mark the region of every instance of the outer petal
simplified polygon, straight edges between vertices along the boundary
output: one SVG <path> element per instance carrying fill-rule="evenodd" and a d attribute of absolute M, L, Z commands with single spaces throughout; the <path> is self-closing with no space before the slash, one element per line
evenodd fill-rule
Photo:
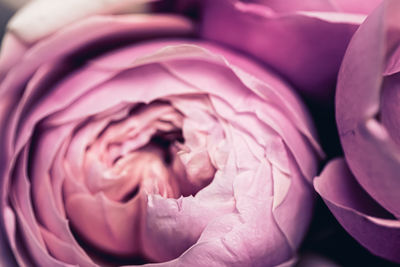
<path fill-rule="evenodd" d="M 400 171 L 400 147 L 396 145 L 385 128 L 376 118 L 379 114 L 381 100 L 383 76 L 386 67 L 389 48 L 395 44 L 400 45 L 398 17 L 400 13 L 400 3 L 396 1 L 386 1 L 374 14 L 370 16 L 355 35 L 348 49 L 339 75 L 336 99 L 336 116 L 340 136 L 346 159 L 353 174 L 365 190 L 378 202 L 397 217 L 400 218 L 400 196 L 398 192 L 400 188 L 400 180 L 398 175 Z"/>
<path fill-rule="evenodd" d="M 364 18 L 363 15 L 342 14 L 325 12 L 302 12 L 279 14 L 265 6 L 257 4 L 248 4 L 238 1 L 217 0 L 208 5 L 205 9 L 201 35 L 205 38 L 224 43 L 247 53 L 276 69 L 304 93 L 314 97 L 326 99 L 333 96 L 333 90 L 340 64 L 350 38 Z"/>
<path fill-rule="evenodd" d="M 290 152 L 287 152 L 290 164 L 290 176 L 285 177 L 281 174 L 279 175 L 273 172 L 274 186 L 274 199 L 273 214 L 275 219 L 281 230 L 294 250 L 299 246 L 310 223 L 313 209 L 313 199 L 312 188 L 309 187 L 300 171 L 293 157 Z M 276 204 L 277 199 L 282 198 L 281 195 L 285 198 Z M 289 183 L 287 190 L 282 184 L 285 184 Z"/>
<path fill-rule="evenodd" d="M 4 77 L 11 67 L 15 65 L 22 57 L 25 53 L 27 49 L 27 45 L 21 41 L 14 35 L 8 32 L 3 38 L 1 45 L 0 56 L 0 83 Z"/>
<path fill-rule="evenodd" d="M 400 221 L 393 219 L 368 196 L 354 179 L 343 159 L 337 159 L 330 162 L 323 171 L 319 177 L 314 180 L 314 184 L 317 191 L 322 197 L 330 209 L 341 224 L 352 236 L 373 253 L 393 261 L 400 263 Z"/>

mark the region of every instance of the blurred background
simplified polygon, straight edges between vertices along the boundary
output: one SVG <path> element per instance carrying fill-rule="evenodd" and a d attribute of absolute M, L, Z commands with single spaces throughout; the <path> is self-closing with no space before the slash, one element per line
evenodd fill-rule
<path fill-rule="evenodd" d="M 0 39 L 2 39 L 5 30 L 5 26 L 10 17 L 12 16 L 13 12 L 13 8 L 10 7 L 10 5 L 3 3 L 1 0 L 0 2 Z"/>
<path fill-rule="evenodd" d="M 347 267 L 392 267 L 400 265 L 391 263 L 373 255 L 356 242 L 353 238 L 346 233 L 333 216 L 320 198 L 316 195 L 316 200 L 314 217 L 306 237 L 300 250 L 298 267 L 336 267 L 340 266 Z M 308 102 L 309 107 L 319 128 L 318 131 L 324 148 L 328 156 L 328 159 L 341 155 L 339 142 L 337 136 L 332 136 L 332 132 L 336 132 L 335 124 L 333 114 L 333 108 L 319 107 L 318 103 Z M 0 0 L 0 41 L 5 32 L 7 22 L 11 17 L 17 7 L 27 0 Z"/>

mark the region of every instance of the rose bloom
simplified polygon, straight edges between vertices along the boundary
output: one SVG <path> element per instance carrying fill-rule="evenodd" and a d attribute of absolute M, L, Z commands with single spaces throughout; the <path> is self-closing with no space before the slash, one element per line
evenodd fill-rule
<path fill-rule="evenodd" d="M 150 1 L 100 1 L 96 0 L 56 1 L 32 1 L 11 20 L 3 43 L 0 60 L 0 179 L 1 266 L 109 266 L 147 263 L 152 266 L 290 266 L 310 220 L 313 200 L 312 179 L 316 173 L 320 150 L 307 112 L 288 84 L 267 68 L 261 67 L 251 59 L 209 41 L 200 39 L 194 23 L 182 15 L 163 13 L 145 13 L 151 9 Z"/>
<path fill-rule="evenodd" d="M 346 159 L 336 159 L 327 166 L 319 178 L 315 180 L 315 186 L 333 213 L 345 229 L 364 246 L 375 254 L 400 264 L 400 119 L 400 82 L 399 78 L 400 64 L 400 2 L 392 0 L 384 2 L 363 24 L 352 40 L 344 59 L 339 78 L 336 99 L 336 109 L 337 123 L 344 152 Z"/>
<path fill-rule="evenodd" d="M 226 44 L 250 55 L 272 67 L 305 96 L 323 106 L 327 104 L 333 105 L 334 92 L 338 71 L 347 46 L 353 34 L 369 13 L 379 4 L 382 0 L 249 0 L 245 1 L 225 0 L 207 0 L 213 3 L 205 6 L 204 19 L 200 33 L 206 38 Z"/>

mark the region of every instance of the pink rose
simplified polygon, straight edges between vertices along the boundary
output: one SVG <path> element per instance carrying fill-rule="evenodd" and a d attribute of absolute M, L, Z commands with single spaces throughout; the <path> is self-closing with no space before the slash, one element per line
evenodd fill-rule
<path fill-rule="evenodd" d="M 75 0 L 67 1 L 32 1 L 11 21 L 2 46 L 0 61 L 0 126 L 1 224 L 3 247 L 0 261 L 3 265 L 38 266 L 84 266 L 125 265 L 143 263 L 140 259 L 152 266 L 287 266 L 294 262 L 294 256 L 308 225 L 312 210 L 313 193 L 311 183 L 317 169 L 317 154 L 321 154 L 308 114 L 289 86 L 269 69 L 262 68 L 250 59 L 208 41 L 199 40 L 194 23 L 184 16 L 165 13 L 143 13 L 151 10 L 150 1 Z"/>
<path fill-rule="evenodd" d="M 251 0 L 247 1 L 229 0 L 211 0 L 205 8 L 201 34 L 205 38 L 226 44 L 248 54 L 270 66 L 282 75 L 306 96 L 320 102 L 330 103 L 332 102 L 337 75 L 343 55 L 350 39 L 359 25 L 372 10 L 379 4 L 381 0 L 267 0 Z"/>
<path fill-rule="evenodd" d="M 336 111 L 337 123 L 344 152 L 346 159 L 336 159 L 327 166 L 319 178 L 315 180 L 315 186 L 333 213 L 345 229 L 364 246 L 375 254 L 395 262 L 400 263 L 400 144 L 400 112 L 399 108 L 400 86 L 399 74 L 400 66 L 399 54 L 400 48 L 400 1 L 389 0 L 384 2 L 365 22 L 356 33 L 351 42 L 345 56 L 339 77 L 336 98 Z"/>

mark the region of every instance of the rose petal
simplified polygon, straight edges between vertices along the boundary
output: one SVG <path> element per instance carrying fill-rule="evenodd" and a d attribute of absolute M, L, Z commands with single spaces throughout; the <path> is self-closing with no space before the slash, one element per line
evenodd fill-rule
<path fill-rule="evenodd" d="M 152 258 L 164 261 L 173 259 L 177 257 L 197 241 L 203 230 L 211 220 L 221 215 L 231 213 L 235 211 L 235 201 L 233 195 L 231 183 L 236 173 L 232 155 L 226 166 L 225 172 L 217 172 L 211 184 L 199 191 L 195 197 L 191 196 L 178 199 L 167 199 L 156 196 L 149 196 L 145 212 L 146 215 L 142 231 L 145 252 Z M 165 243 L 172 244 L 165 247 Z"/>
<path fill-rule="evenodd" d="M 194 266 L 213 265 L 218 264 L 218 266 L 245 266 L 251 264 L 254 266 L 263 266 L 268 265 L 272 266 L 280 264 L 283 260 L 291 258 L 292 251 L 286 240 L 277 228 L 271 214 L 272 198 L 267 192 L 269 187 L 268 184 L 269 169 L 267 164 L 261 164 L 259 169 L 252 175 L 238 176 L 234 179 L 238 182 L 234 187 L 237 190 L 235 194 L 239 214 L 229 214 L 216 218 L 208 224 L 202 235 L 197 243 L 185 252 L 182 256 L 175 260 L 161 265 L 162 266 Z M 269 202 L 270 207 L 265 208 Z M 274 243 L 269 241 L 274 239 Z"/>
<path fill-rule="evenodd" d="M 341 224 L 352 236 L 373 253 L 380 256 L 396 262 L 400 264 L 400 221 L 392 219 L 384 219 L 375 216 L 385 215 L 385 213 L 360 187 L 354 179 L 343 159 L 337 159 L 330 162 L 318 178 L 314 179 L 314 184 L 317 191 L 322 197 L 330 209 Z"/>
<path fill-rule="evenodd" d="M 346 159 L 357 180 L 372 197 L 384 207 L 396 216 L 400 217 L 400 197 L 398 190 L 400 183 L 398 176 L 400 169 L 400 151 L 398 146 L 394 143 L 386 129 L 375 119 L 378 114 L 381 100 L 381 90 L 382 76 L 386 63 L 387 33 L 399 32 L 398 27 L 390 21 L 395 19 L 400 11 L 400 4 L 396 1 L 386 1 L 368 18 L 355 35 L 349 47 L 343 62 L 338 81 L 336 100 L 336 115 L 339 132 Z"/>
<path fill-rule="evenodd" d="M 29 254 L 36 264 L 47 266 L 70 266 L 63 263 L 50 256 L 45 246 L 45 244 L 40 232 L 39 223 L 35 217 L 32 205 L 30 201 L 31 196 L 30 189 L 30 184 L 24 171 L 27 167 L 26 160 L 28 150 L 26 148 L 17 161 L 19 165 L 15 167 L 17 171 L 15 179 L 16 183 L 13 189 L 12 194 L 13 207 L 14 207 L 18 225 L 22 238 L 26 241 L 25 244 L 30 252 Z M 20 253 L 18 258 L 27 264 L 30 258 Z M 8 237 L 15 244 L 16 235 L 11 235 L 12 233 L 8 231 Z"/>
<path fill-rule="evenodd" d="M 342 14 L 340 20 L 335 22 L 323 18 L 320 13 L 318 17 L 308 14 L 277 14 L 265 6 L 257 4 L 248 4 L 238 1 L 232 1 L 218 0 L 207 6 L 205 11 L 201 29 L 203 37 L 210 40 L 221 42 L 253 56 L 272 67 L 287 78 L 304 93 L 314 98 L 327 100 L 333 96 L 333 90 L 340 64 L 350 38 L 359 25 L 360 20 L 355 21 L 353 15 L 347 16 Z M 268 32 L 268 34 L 259 34 L 263 32 Z M 247 42 L 241 42 L 244 38 Z M 225 29 L 236 29 L 229 31 Z"/>
<path fill-rule="evenodd" d="M 27 46 L 19 40 L 16 36 L 11 33 L 9 33 L 4 36 L 1 44 L 0 57 L 0 83 L 6 74 L 23 56 L 27 49 Z"/>
<path fill-rule="evenodd" d="M 307 182 L 300 171 L 300 169 L 293 156 L 289 151 L 287 153 L 290 169 L 290 173 L 286 177 L 282 177 L 282 174 L 278 176 L 273 173 L 274 187 L 274 203 L 272 212 L 277 224 L 286 237 L 293 250 L 300 245 L 311 219 L 313 211 L 313 199 L 312 190 L 307 186 Z M 292 223 L 296 221 L 296 225 Z"/>
<path fill-rule="evenodd" d="M 119 203 L 109 200 L 101 193 L 94 196 L 87 194 L 69 194 L 66 199 L 65 206 L 68 216 L 77 232 L 86 240 L 96 247 L 111 253 L 118 255 L 127 255 L 139 253 L 140 240 L 137 233 L 139 225 L 141 198 L 136 198 L 126 203 Z"/>
<path fill-rule="evenodd" d="M 3 221 L 4 219 L 4 228 L 2 228 L 0 238 L 0 244 L 1 248 L 0 255 L 0 262 L 4 263 L 8 266 L 13 267 L 17 267 L 17 261 L 20 267 L 25 265 L 24 261 L 21 257 L 19 253 L 13 257 L 13 251 L 20 251 L 16 244 L 15 239 L 7 239 L 7 235 L 9 234 L 13 236 L 16 234 L 16 228 L 15 215 L 11 208 L 8 206 L 4 208 L 4 213 L 0 216 Z"/>
<path fill-rule="evenodd" d="M 69 243 L 65 242 L 54 235 L 50 232 L 42 228 L 41 231 L 43 237 L 46 243 L 50 253 L 56 258 L 65 263 L 73 265 L 77 265 L 84 267 L 88 266 L 92 267 L 99 266 L 94 263 L 91 260 L 86 254 L 81 247 L 77 246 L 72 246 Z"/>
<path fill-rule="evenodd" d="M 400 106 L 397 104 L 400 103 L 400 75 L 396 74 L 388 77 L 385 77 L 382 90 L 381 103 L 381 110 L 380 114 L 382 124 L 387 130 L 394 142 L 400 147 Z"/>

